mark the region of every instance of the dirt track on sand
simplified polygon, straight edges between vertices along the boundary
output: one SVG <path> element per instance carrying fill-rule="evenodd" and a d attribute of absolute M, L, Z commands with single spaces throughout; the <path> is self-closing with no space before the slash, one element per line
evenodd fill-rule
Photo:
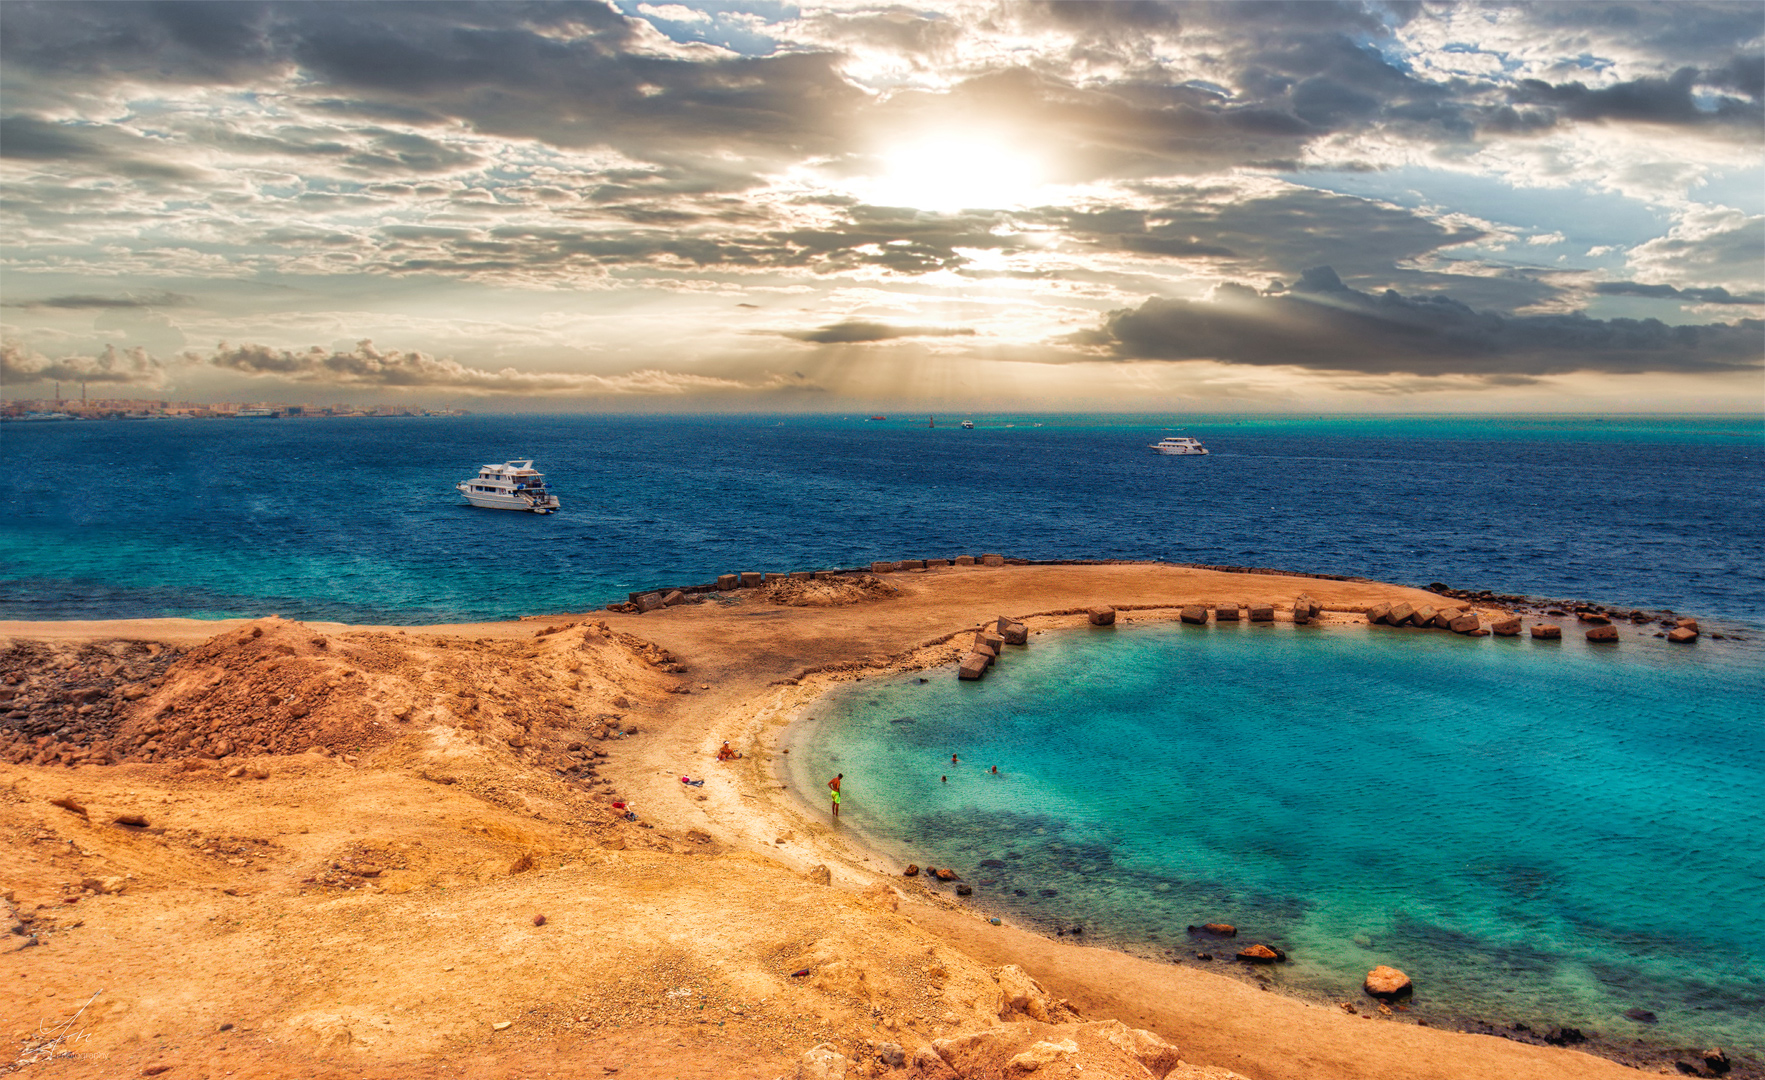
<path fill-rule="evenodd" d="M 283 622 L 0 625 L 11 644 L 33 643 L 24 699 L 47 701 L 105 668 L 90 644 L 142 640 L 175 650 L 173 661 L 107 689 L 110 721 L 12 740 L 0 769 L 0 880 L 22 932 L 0 938 L 1 1067 L 45 1077 L 758 1077 L 839 1074 L 800 1059 L 825 1042 L 864 1077 L 1147 1076 L 1538 1078 L 1635 1075 L 1601 1058 L 1308 1007 L 1204 972 L 1059 944 L 980 920 L 786 802 L 769 768 L 773 739 L 801 707 L 834 682 L 882 670 L 946 663 L 980 621 L 1095 606 L 1290 601 L 1301 590 L 1342 613 L 1376 600 L 1429 594 L 1370 584 L 1129 565 L 952 569 L 887 577 L 897 596 L 848 606 L 787 608 L 739 592 L 657 612 L 403 630 Z M 710 755 L 727 738 L 747 755 L 720 765 Z M 1083 621 L 1070 614 L 1031 618 L 1033 630 Z"/>

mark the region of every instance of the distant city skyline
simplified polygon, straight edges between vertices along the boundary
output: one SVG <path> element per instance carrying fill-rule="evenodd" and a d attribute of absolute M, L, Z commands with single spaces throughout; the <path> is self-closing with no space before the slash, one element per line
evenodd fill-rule
<path fill-rule="evenodd" d="M 0 379 L 6 399 L 49 399 L 55 379 L 116 400 L 341 401 L 382 398 L 479 411 L 969 412 L 974 411 L 1765 411 L 1765 7 L 1757 3 L 918 3 L 158 4 L 13 1 L 0 6 Z"/>

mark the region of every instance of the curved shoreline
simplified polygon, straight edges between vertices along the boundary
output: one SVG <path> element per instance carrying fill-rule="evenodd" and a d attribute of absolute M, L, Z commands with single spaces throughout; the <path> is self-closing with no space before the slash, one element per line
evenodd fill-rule
<path fill-rule="evenodd" d="M 899 597 L 842 608 L 778 608 L 738 596 L 723 602 L 690 603 L 647 615 L 612 613 L 548 617 L 544 622 L 577 625 L 595 619 L 666 649 L 691 672 L 678 693 L 639 701 L 644 735 L 620 745 L 610 775 L 658 826 L 701 829 L 730 849 L 802 872 L 826 864 L 836 885 L 850 895 L 885 884 L 899 894 L 908 921 L 980 961 L 1020 964 L 1091 1017 L 1112 1016 L 1175 1038 L 1188 1061 L 1240 1070 L 1254 1077 L 1356 1078 L 1377 1073 L 1449 1078 L 1627 1077 L 1617 1063 L 1577 1052 L 1394 1023 L 1350 1023 L 1340 1012 L 1267 993 L 1229 977 L 1042 937 L 1016 926 L 994 927 L 950 899 L 904 886 L 895 866 L 797 808 L 793 795 L 769 779 L 790 720 L 837 682 L 955 659 L 957 636 L 997 615 L 1118 605 L 1132 619 L 1173 618 L 1182 605 L 1205 599 L 1288 604 L 1299 591 L 1316 596 L 1343 624 L 1365 622 L 1352 608 L 1392 599 L 1425 600 L 1438 594 L 1372 582 L 1269 574 L 1237 574 L 1164 564 L 967 567 L 898 575 Z M 86 640 L 129 636 L 194 643 L 241 625 L 157 619 L 150 624 L 0 624 L 0 636 Z M 704 768 L 722 739 L 738 740 L 750 757 L 722 771 L 701 802 L 683 801 L 679 774 Z M 426 628 L 430 634 L 497 643 L 531 642 L 539 620 Z M 1077 623 L 1083 616 L 1041 616 Z"/>
<path fill-rule="evenodd" d="M 901 678 L 920 671 L 941 678 L 956 678 L 955 664 L 947 659 L 926 665 L 922 655 L 896 657 L 888 666 L 841 672 L 843 678 L 819 685 L 817 694 L 799 702 L 794 719 L 770 738 L 775 780 L 790 790 L 779 800 L 808 824 L 831 829 L 856 842 L 872 861 L 892 865 L 896 873 L 911 860 L 858 824 L 832 823 L 813 782 L 805 796 L 799 777 L 788 770 L 796 764 L 783 755 L 798 753 L 823 725 L 837 720 L 837 714 L 823 715 L 835 696 L 870 678 Z M 1488 1036 L 1537 1047 L 1569 1045 L 1631 1068 L 1671 1068 L 1676 1061 L 1696 1060 L 1700 1051 L 1689 1046 L 1668 1048 L 1639 1039 L 1611 1036 L 1562 1022 L 1534 1013 L 1502 1022 L 1485 1021 L 1476 1010 L 1430 999 L 1426 1015 L 1386 1019 Z M 1331 992 L 1321 988 L 1268 982 L 1258 968 L 1232 962 L 1230 954 L 1241 944 L 1195 937 L 1190 926 L 1189 950 L 1180 961 L 1161 954 L 1184 953 L 1183 945 L 1160 949 L 1147 942 L 1092 933 L 1086 945 L 1152 964 L 1183 967 L 1205 978 L 1221 979 L 1257 990 L 1270 990 L 1312 1008 L 1337 1009 L 1345 999 L 1367 1013 L 1381 1004 L 1356 990 Z M 1062 934 L 1053 927 L 1062 919 L 1037 920 L 987 894 L 958 899 L 926 885 L 924 878 L 896 879 L 894 886 L 928 896 L 952 911 L 952 919 L 964 912 L 984 920 L 992 917 L 1053 947 Z M 1016 617 L 1028 623 L 1031 633 L 1097 631 L 1086 623 L 1084 609 L 1030 613 Z M 1153 625 L 1178 623 L 1180 611 L 1166 604 L 1118 605 L 1117 612 L 1135 612 L 1131 619 Z M 1358 618 L 1323 619 L 1319 632 L 1356 632 L 1369 636 L 1412 632 L 1412 628 L 1375 627 Z M 1219 962 L 1199 970 L 1187 961 L 1195 948 L 1211 944 Z M 971 627 L 926 643 L 918 654 L 972 631 Z M 1278 632 L 1294 632 L 1300 629 L 1288 621 L 1272 627 Z M 1252 624 L 1239 622 L 1225 632 L 1233 633 Z M 958 873 L 970 874 L 972 867 L 956 866 Z M 1746 1046 L 1741 1053 L 1757 1053 L 1759 1048 Z M 1667 646 L 1648 644 L 1668 654 Z"/>

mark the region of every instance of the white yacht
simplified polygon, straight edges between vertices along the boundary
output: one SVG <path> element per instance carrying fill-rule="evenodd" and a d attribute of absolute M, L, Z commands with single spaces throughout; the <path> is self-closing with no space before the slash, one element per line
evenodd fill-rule
<path fill-rule="evenodd" d="M 975 427 L 974 421 L 965 419 L 961 423 L 961 428 L 965 430 L 973 430 Z"/>
<path fill-rule="evenodd" d="M 458 483 L 456 487 L 472 505 L 480 507 L 526 511 L 543 514 L 555 513 L 560 507 L 559 499 L 547 489 L 543 475 L 533 469 L 531 459 L 521 459 L 499 464 L 483 465 L 477 477 Z"/>
<path fill-rule="evenodd" d="M 1159 442 L 1148 446 L 1156 453 L 1166 455 L 1206 455 L 1210 452 L 1197 440 L 1191 437 L 1166 437 Z"/>

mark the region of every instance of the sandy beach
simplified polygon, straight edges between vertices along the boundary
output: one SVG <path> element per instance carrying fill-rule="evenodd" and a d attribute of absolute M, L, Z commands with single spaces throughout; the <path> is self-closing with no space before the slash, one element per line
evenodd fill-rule
<path fill-rule="evenodd" d="M 50 1077 L 512 1077 L 550 1074 L 631 1078 L 1134 1076 L 1289 1078 L 1561 1078 L 1635 1075 L 1634 1068 L 1579 1051 L 1421 1025 L 1363 995 L 1350 1011 L 1267 992 L 1253 982 L 1001 927 L 924 886 L 783 791 L 774 766 L 786 728 L 822 693 L 856 677 L 953 663 L 978 625 L 1006 614 L 1042 631 L 1083 624 L 1088 607 L 1116 606 L 1119 623 L 1173 619 L 1184 604 L 1276 604 L 1280 624 L 1303 592 L 1345 633 L 1378 601 L 1438 602 L 1433 593 L 1368 582 L 1125 564 L 969 567 L 883 574 L 884 588 L 829 606 L 771 603 L 757 590 L 707 594 L 648 614 L 600 612 L 458 626 L 360 627 L 278 620 L 0 623 L 13 697 L 42 681 L 103 680 L 108 728 L 0 745 L 0 876 L 16 929 L 0 946 L 0 1007 L 10 1041 L 0 1062 Z M 725 739 L 745 756 L 715 761 Z"/>

